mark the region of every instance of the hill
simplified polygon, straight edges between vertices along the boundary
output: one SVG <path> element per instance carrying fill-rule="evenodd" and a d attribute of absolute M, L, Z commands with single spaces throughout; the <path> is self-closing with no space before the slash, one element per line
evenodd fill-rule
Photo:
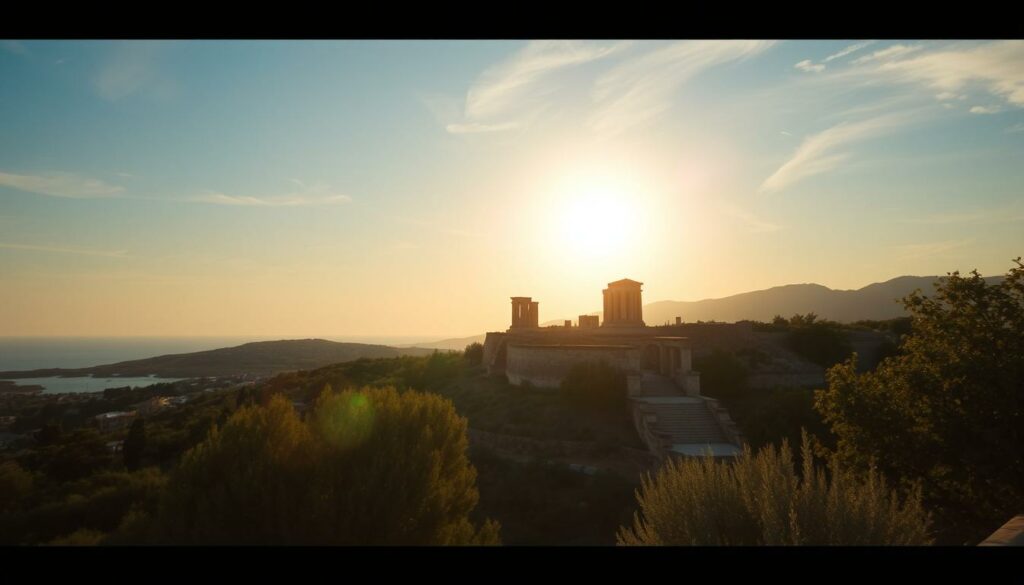
<path fill-rule="evenodd" d="M 770 321 L 775 315 L 788 316 L 812 312 L 823 318 L 842 322 L 889 319 L 906 316 L 906 312 L 899 300 L 919 288 L 928 295 L 933 289 L 932 285 L 940 276 L 919 277 L 901 276 L 884 282 L 871 284 L 857 290 L 834 290 L 818 284 L 798 284 L 782 286 L 720 298 L 692 302 L 662 301 L 649 304 L 644 306 L 644 319 L 650 325 L 674 321 L 675 316 L 681 316 L 687 322 L 711 320 L 729 322 L 744 320 Z M 985 278 L 989 284 L 998 283 L 1002 276 Z"/>
<path fill-rule="evenodd" d="M 340 362 L 352 361 L 361 358 L 385 358 L 406 355 L 424 355 L 432 353 L 433 349 L 417 348 L 398 348 L 382 345 L 336 342 L 320 339 L 304 339 L 245 343 L 239 346 L 191 353 L 173 354 L 77 369 L 54 368 L 37 370 L 0 372 L 0 378 L 10 379 L 55 376 L 80 376 L 93 375 L 99 377 L 122 376 L 140 376 L 177 377 L 181 378 L 249 374 L 264 375 L 293 370 L 313 369 Z"/>
<path fill-rule="evenodd" d="M 406 346 L 397 346 L 402 349 L 417 348 L 427 348 L 443 350 L 451 350 L 462 351 L 467 346 L 473 343 L 484 343 L 485 337 L 484 333 L 479 335 L 459 338 L 452 338 L 436 341 L 416 343 L 417 344 Z"/>
<path fill-rule="evenodd" d="M 834 290 L 819 284 L 791 284 L 719 298 L 696 301 L 661 301 L 645 304 L 643 308 L 644 321 L 650 326 L 674 323 L 675 317 L 680 315 L 684 322 L 708 321 L 735 322 L 744 320 L 771 321 L 775 315 L 789 317 L 795 314 L 816 313 L 819 317 L 840 322 L 852 322 L 862 320 L 883 320 L 906 316 L 906 312 L 899 300 L 919 288 L 927 295 L 933 290 L 933 284 L 940 276 L 902 276 L 884 282 L 871 284 L 857 290 Z M 563 322 L 563 318 L 541 322 L 541 326 L 560 326 Z M 984 278 L 989 285 L 1001 282 L 1002 275 Z"/>

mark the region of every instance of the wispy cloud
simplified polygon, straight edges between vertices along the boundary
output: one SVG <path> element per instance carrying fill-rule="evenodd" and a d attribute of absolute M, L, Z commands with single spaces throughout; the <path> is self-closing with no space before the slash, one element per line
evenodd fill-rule
<path fill-rule="evenodd" d="M 806 59 L 795 64 L 794 68 L 811 73 L 821 73 L 828 67 L 824 64 L 834 60 L 839 59 L 862 49 L 867 46 L 871 45 L 875 41 L 863 41 L 848 46 L 835 53 L 828 56 L 820 63 L 815 63 L 810 59 Z"/>
<path fill-rule="evenodd" d="M 860 42 L 850 45 L 835 53 L 825 58 L 823 62 L 829 62 L 846 56 L 862 49 L 874 43 L 876 41 L 870 40 Z"/>
<path fill-rule="evenodd" d="M 969 112 L 973 114 L 993 114 L 998 113 L 1002 111 L 1001 107 L 997 105 L 992 105 L 988 106 L 974 106 L 970 108 Z"/>
<path fill-rule="evenodd" d="M 121 250 L 115 251 L 75 248 L 21 244 L 8 243 L 0 242 L 0 248 L 7 249 L 59 253 L 116 258 L 123 258 L 128 257 L 127 251 Z"/>
<path fill-rule="evenodd" d="M 1024 132 L 1024 122 L 1008 127 L 1006 130 L 1007 133 L 1011 133 Z"/>
<path fill-rule="evenodd" d="M 721 213 L 738 220 L 744 224 L 750 232 L 757 233 L 767 233 L 776 232 L 784 229 L 783 226 L 767 221 L 736 205 L 732 204 L 722 204 L 720 208 Z"/>
<path fill-rule="evenodd" d="M 125 191 L 122 187 L 111 185 L 99 180 L 66 173 L 53 173 L 42 175 L 24 175 L 0 172 L 0 185 L 28 192 L 58 197 L 82 199 L 95 198 L 114 197 Z"/>
<path fill-rule="evenodd" d="M 147 92 L 164 98 L 174 92 L 174 82 L 160 71 L 157 65 L 158 58 L 164 47 L 164 43 L 151 41 L 123 41 L 116 45 L 110 56 L 95 74 L 92 81 L 95 90 L 100 97 L 111 101 L 115 101 L 142 92 Z"/>
<path fill-rule="evenodd" d="M 649 122 L 670 108 L 675 93 L 687 80 L 714 66 L 751 57 L 761 53 L 773 45 L 772 41 L 680 41 L 661 47 L 624 62 L 599 77 L 595 84 L 593 95 L 597 108 L 588 121 L 588 125 L 599 134 L 612 135 Z"/>
<path fill-rule="evenodd" d="M 466 97 L 463 121 L 447 124 L 448 131 L 454 133 L 483 132 L 505 130 L 515 126 L 517 118 L 533 105 L 538 96 L 546 92 L 541 82 L 548 80 L 554 72 L 604 58 L 627 46 L 627 42 L 608 43 L 604 44 L 576 41 L 534 41 L 505 61 L 485 70 L 469 90 Z"/>
<path fill-rule="evenodd" d="M 825 70 L 826 66 L 822 64 L 814 64 L 811 60 L 807 59 L 799 62 L 794 65 L 794 68 L 807 72 L 819 73 Z"/>
<path fill-rule="evenodd" d="M 956 44 L 932 51 L 920 52 L 921 44 L 908 47 L 896 45 L 871 55 L 874 67 L 870 72 L 896 82 L 922 84 L 935 92 L 959 94 L 972 87 L 977 87 L 1013 106 L 1024 107 L 1024 40 L 989 41 L 981 44 Z"/>
<path fill-rule="evenodd" d="M 856 59 L 852 62 L 855 64 L 861 64 L 873 61 L 887 60 L 903 56 L 921 50 L 924 45 L 908 45 L 896 44 Z"/>
<path fill-rule="evenodd" d="M 892 247 L 896 255 L 897 259 L 904 260 L 915 259 L 936 256 L 945 255 L 952 251 L 965 247 L 973 242 L 973 240 L 951 240 L 946 241 L 927 243 L 898 245 Z"/>
<path fill-rule="evenodd" d="M 353 199 L 348 195 L 334 191 L 328 185 L 318 184 L 308 187 L 300 182 L 292 180 L 299 183 L 302 189 L 299 191 L 273 196 L 260 197 L 244 195 L 231 195 L 219 192 L 209 192 L 191 199 L 196 202 L 232 206 L 269 207 L 325 206 L 349 203 Z"/>
<path fill-rule="evenodd" d="M 913 117 L 908 111 L 881 115 L 856 122 L 843 122 L 804 139 L 791 158 L 778 169 L 761 184 L 759 192 L 775 192 L 807 177 L 829 171 L 848 159 L 850 155 L 841 149 L 854 143 L 869 139 L 894 130 L 910 121 Z"/>

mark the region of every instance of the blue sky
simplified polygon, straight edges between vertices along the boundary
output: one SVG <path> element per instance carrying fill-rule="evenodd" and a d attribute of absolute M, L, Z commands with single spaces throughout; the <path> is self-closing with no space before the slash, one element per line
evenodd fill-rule
<path fill-rule="evenodd" d="M 1016 41 L 847 41 L 282 41 L 86 42 L 0 41 L 0 320 L 7 335 L 465 335 L 507 326 L 508 296 L 529 294 L 540 300 L 542 321 L 598 310 L 603 284 L 626 276 L 645 282 L 645 300 L 693 300 L 797 282 L 853 289 L 903 274 L 935 274 L 977 268 L 988 275 L 1004 272 L 1024 247 L 1024 42 Z"/>

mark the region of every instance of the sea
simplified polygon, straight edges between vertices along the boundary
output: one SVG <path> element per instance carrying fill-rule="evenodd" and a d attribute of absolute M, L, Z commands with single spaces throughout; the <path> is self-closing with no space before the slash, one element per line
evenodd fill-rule
<path fill-rule="evenodd" d="M 0 371 L 18 371 L 48 368 L 80 368 L 171 354 L 187 353 L 235 346 L 250 342 L 288 339 L 279 337 L 0 337 Z M 48 377 L 44 378 L 24 378 L 13 380 L 20 385 L 43 385 L 43 393 L 96 392 L 108 388 L 130 386 L 146 386 L 156 383 L 173 381 L 178 379 L 147 377 L 102 378 L 82 377 L 71 378 Z M 414 337 L 392 336 L 310 336 L 337 341 L 389 345 L 409 344 L 425 340 L 422 336 Z"/>

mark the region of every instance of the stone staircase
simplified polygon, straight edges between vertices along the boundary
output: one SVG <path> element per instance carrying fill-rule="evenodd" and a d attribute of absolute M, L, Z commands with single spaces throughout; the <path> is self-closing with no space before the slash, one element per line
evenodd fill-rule
<path fill-rule="evenodd" d="M 656 419 L 653 428 L 655 432 L 666 435 L 670 438 L 673 444 L 695 444 L 724 443 L 728 442 L 720 426 L 701 399 L 691 399 L 693 402 L 658 405 L 655 410 Z"/>
<path fill-rule="evenodd" d="M 709 449 L 715 457 L 731 457 L 737 455 L 741 449 L 735 440 L 735 433 L 727 433 L 722 424 L 732 424 L 727 414 L 716 417 L 716 409 L 720 409 L 717 401 L 699 396 L 685 396 L 669 378 L 644 371 L 638 392 L 632 396 L 635 420 L 639 431 L 652 452 L 661 455 L 673 454 L 693 456 L 703 456 Z M 725 423 L 719 422 L 722 417 Z"/>

